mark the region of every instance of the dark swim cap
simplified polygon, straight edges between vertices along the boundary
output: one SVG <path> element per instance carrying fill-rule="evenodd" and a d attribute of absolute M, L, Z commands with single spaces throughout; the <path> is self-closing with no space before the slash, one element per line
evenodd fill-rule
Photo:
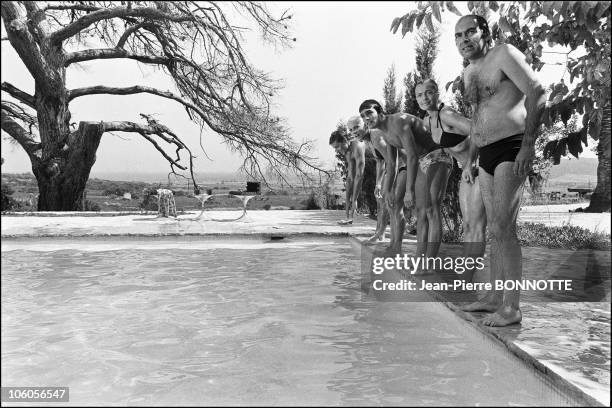
<path fill-rule="evenodd" d="M 381 114 L 385 113 L 380 103 L 377 101 L 373 99 L 368 99 L 361 103 L 359 107 L 359 113 L 364 110 L 367 109 L 374 108 L 377 112 L 377 113 Z"/>

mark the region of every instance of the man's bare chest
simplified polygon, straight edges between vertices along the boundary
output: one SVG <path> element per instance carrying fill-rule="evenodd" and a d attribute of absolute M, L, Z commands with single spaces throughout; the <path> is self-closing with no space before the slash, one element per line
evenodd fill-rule
<path fill-rule="evenodd" d="M 474 105 L 477 105 L 495 97 L 499 92 L 503 81 L 507 81 L 507 78 L 501 70 L 487 64 L 481 67 L 465 71 L 464 77 L 465 89 L 464 96 L 467 102 Z"/>

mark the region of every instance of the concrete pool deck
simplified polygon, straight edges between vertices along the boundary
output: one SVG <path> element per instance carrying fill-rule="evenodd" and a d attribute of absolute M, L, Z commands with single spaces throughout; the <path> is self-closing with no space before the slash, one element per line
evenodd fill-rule
<path fill-rule="evenodd" d="M 484 327 L 477 321 L 481 314 L 461 312 L 455 304 L 443 298 L 439 299 L 459 316 L 472 323 L 480 331 L 504 344 L 509 350 L 530 366 L 546 375 L 553 383 L 590 404 L 610 406 L 610 253 L 605 251 L 575 251 L 538 248 L 523 248 L 525 278 L 553 275 L 578 277 L 589 284 L 596 294 L 596 301 L 548 302 L 525 295 L 522 302 L 523 320 L 521 324 L 503 328 Z M 157 219 L 152 215 L 86 214 L 31 214 L 27 216 L 2 215 L 1 232 L 3 250 L 18 247 L 26 249 L 37 241 L 48 242 L 50 238 L 141 236 L 145 237 L 170 236 L 186 237 L 209 236 L 227 237 L 245 235 L 269 237 L 336 236 L 353 237 L 360 241 L 374 233 L 375 221 L 363 216 L 358 216 L 353 226 L 341 226 L 336 223 L 345 215 L 342 211 L 249 211 L 243 219 L 232 222 L 211 221 L 206 218 L 230 218 L 235 212 L 211 211 L 200 221 L 191 220 L 199 213 L 182 214 L 178 219 Z M 609 231 L 609 213 L 588 227 L 598 228 L 607 218 Z M 406 239 L 404 249 L 409 253 L 414 247 L 414 239 Z M 526 211 L 520 215 L 529 214 L 542 221 L 542 215 L 532 211 Z M 574 224 L 578 217 L 590 214 L 570 214 Z M 560 208 L 559 216 L 554 218 L 554 223 L 562 220 Z M 449 246 L 444 250 L 455 251 L 459 249 Z M 361 246 L 363 250 L 373 247 Z"/>

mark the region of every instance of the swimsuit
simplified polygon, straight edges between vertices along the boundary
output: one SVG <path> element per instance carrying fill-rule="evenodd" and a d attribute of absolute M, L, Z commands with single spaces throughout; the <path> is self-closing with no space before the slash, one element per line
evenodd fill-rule
<path fill-rule="evenodd" d="M 495 168 L 502 162 L 514 162 L 520 150 L 522 144 L 523 134 L 517 134 L 502 139 L 480 148 L 479 166 L 490 175 L 494 175 Z"/>
<path fill-rule="evenodd" d="M 477 166 L 472 166 L 472 174 L 474 178 L 478 177 L 479 171 L 479 167 Z M 457 161 L 458 167 L 461 169 L 463 169 L 463 164 L 459 161 Z"/>
<path fill-rule="evenodd" d="M 446 132 L 443 127 L 441 122 L 440 115 L 441 110 L 444 106 L 444 104 L 441 104 L 438 113 L 437 122 L 437 126 L 442 129 L 442 133 L 438 145 L 445 148 L 451 148 L 456 146 L 465 140 L 468 136 L 450 132 Z M 429 117 L 430 125 L 431 130 L 431 117 Z"/>
<path fill-rule="evenodd" d="M 452 168 L 453 159 L 443 148 L 439 148 L 428 153 L 419 158 L 419 165 L 423 173 L 427 174 L 427 172 L 430 166 L 435 163 L 442 163 Z"/>

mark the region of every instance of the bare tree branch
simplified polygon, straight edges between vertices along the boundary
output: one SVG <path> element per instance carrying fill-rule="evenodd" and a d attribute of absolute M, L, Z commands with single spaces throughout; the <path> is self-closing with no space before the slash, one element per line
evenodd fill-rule
<path fill-rule="evenodd" d="M 55 77 L 54 70 L 50 69 L 41 52 L 36 40 L 29 30 L 27 17 L 17 2 L 9 1 L 2 1 L 0 4 L 2 17 L 6 30 L 9 41 L 39 86 L 52 94 L 54 93 L 61 81 L 60 79 Z"/>
<path fill-rule="evenodd" d="M 12 118 L 10 112 L 5 109 L 5 105 L 3 105 L 1 112 L 1 129 L 18 142 L 21 147 L 25 150 L 32 160 L 37 160 L 38 158 L 37 154 L 42 148 L 41 144 L 34 139 L 31 133 L 27 132 L 23 127 Z"/>
<path fill-rule="evenodd" d="M 192 16 L 177 15 L 163 12 L 158 9 L 147 7 L 139 7 L 135 8 L 125 7 L 111 7 L 97 10 L 83 16 L 74 22 L 56 31 L 49 36 L 52 43 L 59 43 L 73 36 L 82 30 L 99 21 L 103 20 L 107 20 L 115 18 L 136 17 L 142 17 L 154 20 L 161 20 L 177 22 L 183 22 L 193 20 Z"/>
<path fill-rule="evenodd" d="M 131 35 L 145 25 L 145 23 L 138 23 L 140 24 L 135 24 L 127 28 L 123 34 L 121 36 L 118 41 L 116 45 L 116 48 L 123 48 L 126 42 L 130 35 Z"/>
<path fill-rule="evenodd" d="M 92 86 L 94 87 L 79 88 L 68 91 L 68 99 L 69 101 L 82 96 L 100 94 L 106 94 L 125 95 L 141 93 L 148 93 L 174 100 L 182 104 L 188 109 L 192 110 L 197 113 L 200 118 L 212 129 L 221 134 L 228 136 L 232 136 L 231 132 L 227 131 L 213 123 L 206 113 L 194 104 L 179 96 L 167 91 L 162 91 L 154 88 L 143 86 L 135 86 L 123 88 L 118 88 L 103 86 Z"/>
<path fill-rule="evenodd" d="M 205 116 L 205 113 L 200 110 L 199 108 L 183 98 L 168 91 L 162 91 L 155 88 L 143 86 L 136 86 L 120 88 L 103 86 L 96 86 L 73 89 L 68 91 L 68 100 L 70 101 L 78 97 L 89 95 L 102 94 L 125 95 L 144 93 L 148 93 L 177 101 L 186 107 L 196 112 L 201 116 Z"/>
<path fill-rule="evenodd" d="M 157 122 L 152 122 L 148 116 L 142 115 L 150 121 L 147 125 L 126 121 L 102 122 L 102 126 L 103 132 L 110 132 L 117 131 L 138 133 L 151 143 L 163 156 L 172 166 L 175 166 L 182 170 L 188 169 L 179 163 L 180 159 L 179 151 L 186 148 L 185 144 L 169 129 L 165 126 Z M 170 157 L 151 135 L 156 135 L 169 144 L 174 144 L 177 148 L 176 152 L 177 154 L 176 160 Z"/>
<path fill-rule="evenodd" d="M 33 1 L 25 1 L 21 3 L 23 3 L 27 13 L 28 21 L 28 25 L 31 33 L 36 40 L 38 44 L 42 44 L 46 38 L 48 34 L 46 28 L 40 23 L 46 19 L 44 11 L 37 2 Z"/>
<path fill-rule="evenodd" d="M 2 82 L 1 86 L 1 90 L 6 92 L 16 99 L 30 107 L 35 109 L 34 97 L 7 82 Z"/>
<path fill-rule="evenodd" d="M 28 126 L 28 130 L 30 134 L 34 135 L 33 130 L 38 128 L 38 120 L 36 116 L 26 111 L 23 107 L 18 104 L 9 101 L 3 100 L 1 104 L 2 109 L 6 111 L 13 119 L 17 119 L 24 123 L 24 124 Z"/>
<path fill-rule="evenodd" d="M 42 10 L 77 10 L 91 12 L 100 10 L 100 7 L 95 6 L 81 3 L 64 4 L 54 1 L 47 4 Z"/>
<path fill-rule="evenodd" d="M 159 56 L 141 55 L 130 52 L 123 49 L 116 49 L 110 48 L 108 49 L 91 49 L 68 53 L 65 60 L 64 65 L 66 67 L 73 63 L 99 59 L 109 59 L 122 58 L 133 59 L 145 63 L 158 64 L 167 65 L 170 61 L 168 58 Z"/>

